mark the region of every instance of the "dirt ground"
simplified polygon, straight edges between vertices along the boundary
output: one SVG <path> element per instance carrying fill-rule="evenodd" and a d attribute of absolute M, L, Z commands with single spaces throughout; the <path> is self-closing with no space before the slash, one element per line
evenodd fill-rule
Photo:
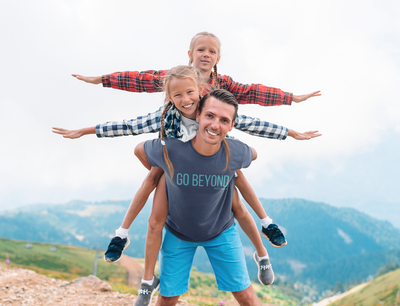
<path fill-rule="evenodd" d="M 22 269 L 9 269 L 0 266 L 0 306 L 23 305 L 23 306 L 38 305 L 42 306 L 51 305 L 79 306 L 84 305 L 108 305 L 112 306 L 133 305 L 136 296 L 128 294 L 122 294 L 117 292 L 113 292 L 109 284 L 92 275 L 82 278 L 76 279 L 70 282 L 46 277 L 30 270 Z M 188 306 L 193 305 L 183 301 L 179 301 L 177 305 L 182 306 Z M 155 306 L 156 298 L 153 298 L 152 306 Z"/>

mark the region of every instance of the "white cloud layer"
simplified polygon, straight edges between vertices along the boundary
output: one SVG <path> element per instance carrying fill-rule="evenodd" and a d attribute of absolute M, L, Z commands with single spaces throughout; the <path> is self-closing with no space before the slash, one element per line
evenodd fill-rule
<path fill-rule="evenodd" d="M 278 107 L 240 106 L 240 112 L 300 131 L 317 129 L 324 134 L 321 138 L 303 142 L 290 139 L 281 142 L 256 138 L 237 132 L 232 134 L 257 149 L 260 158 L 245 172 L 261 196 L 298 196 L 321 199 L 313 190 L 291 194 L 290 176 L 302 171 L 303 182 L 296 181 L 299 189 L 321 179 L 321 172 L 327 177 L 345 176 L 348 159 L 372 151 L 384 141 L 384 135 L 400 135 L 398 92 L 400 81 L 400 23 L 397 17 L 400 5 L 395 1 L 286 1 L 282 2 L 268 1 L 216 1 L 189 2 L 175 1 L 120 1 L 116 2 L 87 0 L 83 1 L 12 1 L 4 4 L 0 16 L 2 31 L 1 81 L 2 85 L 0 115 L 3 132 L 0 184 L 0 209 L 40 202 L 62 203 L 74 198 L 97 200 L 132 197 L 147 172 L 132 155 L 135 144 L 155 136 L 125 137 L 117 139 L 99 139 L 89 136 L 76 140 L 67 140 L 50 132 L 52 125 L 74 129 L 108 121 L 135 117 L 156 110 L 164 99 L 158 94 L 134 94 L 82 83 L 72 78 L 69 74 L 97 75 L 127 70 L 164 69 L 187 62 L 187 51 L 190 39 L 197 32 L 206 30 L 217 34 L 222 42 L 222 57 L 218 72 L 230 75 L 237 81 L 245 83 L 261 83 L 299 94 L 322 89 L 322 96 L 300 104 Z M 277 180 L 280 188 L 268 193 L 261 187 Z M 399 147 L 398 137 L 391 145 Z"/>

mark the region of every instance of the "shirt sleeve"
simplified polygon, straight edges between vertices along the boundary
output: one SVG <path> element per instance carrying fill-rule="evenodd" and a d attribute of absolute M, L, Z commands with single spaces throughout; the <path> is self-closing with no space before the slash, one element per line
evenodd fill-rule
<path fill-rule="evenodd" d="M 112 121 L 101 124 L 96 125 L 96 134 L 98 138 L 110 137 L 127 136 L 131 135 L 133 136 L 145 133 L 157 133 L 160 129 L 160 122 L 163 108 L 162 107 L 154 113 L 150 113 L 146 116 L 140 116 L 135 119 L 126 120 L 118 121 Z"/>
<path fill-rule="evenodd" d="M 117 89 L 134 92 L 146 92 L 150 93 L 159 92 L 163 91 L 163 82 L 164 78 L 167 73 L 167 70 L 149 70 L 145 71 L 135 71 L 117 72 L 110 74 L 102 76 L 102 81 L 103 87 L 111 87 Z"/>
<path fill-rule="evenodd" d="M 288 128 L 271 123 L 263 121 L 258 118 L 249 117 L 247 116 L 238 114 L 235 123 L 234 128 L 249 134 L 255 136 L 273 139 L 285 140 L 288 134 Z"/>
<path fill-rule="evenodd" d="M 163 151 L 161 143 L 161 139 L 157 139 L 149 140 L 144 143 L 144 149 L 146 156 L 147 159 L 149 163 L 152 167 L 163 167 L 164 164 Z"/>
<path fill-rule="evenodd" d="M 291 93 L 285 92 L 277 88 L 270 87 L 260 84 L 242 84 L 238 82 L 233 81 L 231 77 L 225 75 L 221 77 L 219 74 L 220 87 L 230 92 L 234 95 L 237 100 L 239 104 L 258 104 L 262 106 L 270 106 L 287 105 L 291 105 L 293 94 Z"/>

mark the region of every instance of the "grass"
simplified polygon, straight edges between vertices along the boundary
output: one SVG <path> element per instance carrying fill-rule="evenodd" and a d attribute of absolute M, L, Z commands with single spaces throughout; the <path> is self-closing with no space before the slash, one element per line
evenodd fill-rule
<path fill-rule="evenodd" d="M 360 290 L 350 294 L 335 302 L 330 304 L 330 306 L 347 306 L 362 305 L 366 306 L 371 305 L 378 305 L 385 306 L 400 305 L 400 269 L 399 269 L 383 275 L 375 279 L 368 284 Z"/>
<path fill-rule="evenodd" d="M 71 280 L 79 277 L 83 277 L 92 274 L 93 267 L 96 251 L 80 247 L 60 245 L 56 245 L 57 251 L 53 252 L 49 251 L 52 244 L 40 243 L 33 243 L 33 249 L 26 249 L 26 242 L 4 239 L 0 239 L 0 257 L 2 262 L 8 256 L 11 261 L 11 267 L 20 267 L 32 270 L 49 277 L 67 280 Z M 126 272 L 125 268 L 118 264 L 109 264 L 103 261 L 102 258 L 98 258 L 97 276 L 101 279 L 105 280 L 114 279 L 121 279 L 121 283 L 126 283 Z"/>

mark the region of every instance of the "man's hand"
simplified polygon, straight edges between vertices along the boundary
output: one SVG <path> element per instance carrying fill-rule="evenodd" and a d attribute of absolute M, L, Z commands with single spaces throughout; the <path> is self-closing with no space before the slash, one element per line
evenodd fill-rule
<path fill-rule="evenodd" d="M 319 134 L 318 131 L 310 131 L 302 133 L 297 132 L 293 130 L 289 129 L 288 136 L 292 137 L 297 140 L 308 140 L 317 137 L 321 136 L 323 134 Z"/>
<path fill-rule="evenodd" d="M 53 133 L 59 134 L 63 136 L 64 138 L 75 139 L 76 139 L 88 134 L 95 134 L 95 127 L 86 128 L 75 130 L 69 130 L 61 128 L 53 127 L 52 130 Z"/>
<path fill-rule="evenodd" d="M 102 83 L 102 76 L 92 77 L 83 76 L 78 74 L 73 74 L 71 75 L 79 80 L 83 81 L 87 83 L 94 84 L 96 85 Z"/>
<path fill-rule="evenodd" d="M 320 90 L 318 91 L 316 91 L 309 94 L 299 95 L 293 95 L 292 101 L 296 103 L 298 103 L 306 100 L 311 97 L 321 96 Z"/>

